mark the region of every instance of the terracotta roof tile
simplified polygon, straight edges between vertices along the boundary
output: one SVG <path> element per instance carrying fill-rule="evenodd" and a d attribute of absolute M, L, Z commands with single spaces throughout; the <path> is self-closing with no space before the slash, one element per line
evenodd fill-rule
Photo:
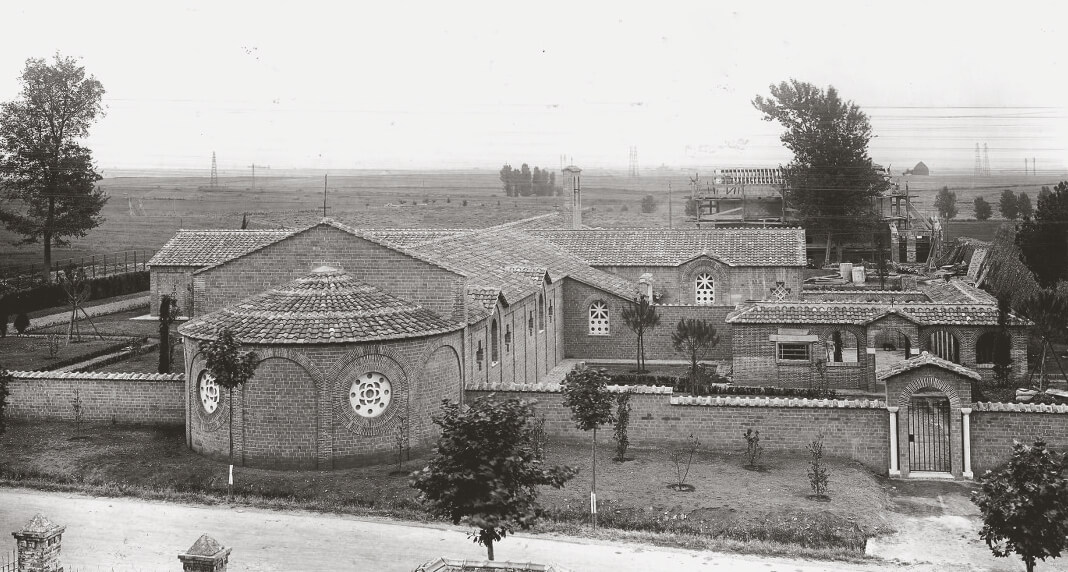
<path fill-rule="evenodd" d="M 990 326 L 998 324 L 998 311 L 996 306 L 975 304 L 903 303 L 892 305 L 884 303 L 875 304 L 832 302 L 751 302 L 740 305 L 725 318 L 727 323 L 798 324 L 868 324 L 886 315 L 897 314 L 920 325 L 963 325 Z M 1028 321 L 1011 313 L 1007 324 L 1013 326 L 1029 325 Z"/>
<path fill-rule="evenodd" d="M 877 375 L 877 378 L 882 381 L 920 367 L 929 365 L 952 371 L 961 375 L 978 381 L 982 379 L 980 374 L 970 369 L 955 363 L 945 360 L 925 351 L 919 355 L 897 363 Z"/>
<path fill-rule="evenodd" d="M 715 228 L 677 230 L 655 229 L 528 230 L 528 234 L 550 241 L 595 266 L 676 266 L 701 255 L 706 255 L 732 266 L 804 266 L 806 262 L 805 237 L 804 230 L 797 228 Z"/>
<path fill-rule="evenodd" d="M 192 266 L 199 267 L 213 265 L 242 255 L 277 241 L 295 233 L 291 230 L 179 230 L 148 262 L 148 266 Z"/>

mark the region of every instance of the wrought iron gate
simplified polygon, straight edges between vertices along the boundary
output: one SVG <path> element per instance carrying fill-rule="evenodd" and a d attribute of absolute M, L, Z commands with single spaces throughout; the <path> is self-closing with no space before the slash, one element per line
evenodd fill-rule
<path fill-rule="evenodd" d="M 941 396 L 914 396 L 910 401 L 908 425 L 909 471 L 951 472 L 950 441 L 950 406 L 948 398 Z"/>

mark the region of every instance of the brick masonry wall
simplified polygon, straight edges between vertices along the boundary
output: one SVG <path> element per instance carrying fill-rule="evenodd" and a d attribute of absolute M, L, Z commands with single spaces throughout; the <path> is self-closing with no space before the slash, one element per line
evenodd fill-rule
<path fill-rule="evenodd" d="M 1011 458 L 1013 439 L 1030 444 L 1037 438 L 1045 438 L 1052 449 L 1062 452 L 1068 452 L 1068 412 L 990 411 L 981 411 L 977 409 L 971 413 L 972 467 L 977 478 L 987 470 L 993 469 Z"/>
<path fill-rule="evenodd" d="M 867 408 L 754 406 L 672 405 L 670 394 L 633 394 L 629 437 L 633 446 L 644 447 L 683 445 L 691 433 L 699 438 L 704 446 L 711 450 L 734 452 L 744 451 L 746 443 L 742 436 L 747 427 L 760 431 L 762 446 L 769 452 L 803 453 L 806 445 L 822 430 L 825 435 L 825 449 L 828 455 L 859 461 L 880 474 L 887 474 L 889 454 L 889 430 L 888 413 L 885 407 Z M 509 392 L 496 392 L 498 400 L 513 397 L 537 400 L 536 414 L 546 420 L 545 429 L 553 439 L 588 442 L 590 436 L 574 427 L 570 410 L 563 406 L 562 394 L 555 392 Z M 465 391 L 468 401 L 494 392 L 482 389 Z M 606 427 L 599 433 L 606 442 L 611 442 L 611 427 Z M 748 400 L 752 403 L 766 400 Z"/>
<path fill-rule="evenodd" d="M 494 316 L 469 327 L 469 361 L 471 368 L 468 377 L 473 383 L 536 383 L 563 359 L 563 345 L 561 341 L 563 325 L 561 318 L 562 283 L 547 285 L 543 292 L 543 301 L 539 308 L 536 294 L 507 307 L 498 306 Z M 494 363 L 492 357 L 492 323 L 494 319 L 498 320 L 498 360 Z M 480 342 L 483 349 L 483 361 L 479 363 L 476 356 Z M 511 343 L 505 342 L 507 333 L 511 333 Z M 539 312 L 546 316 L 539 322 Z"/>
<path fill-rule="evenodd" d="M 182 374 L 125 374 L 34 372 L 12 372 L 15 380 L 11 384 L 5 415 L 11 419 L 76 421 L 74 403 L 79 403 L 81 421 L 152 425 L 179 425 L 184 421 L 183 392 L 184 383 Z"/>
<path fill-rule="evenodd" d="M 154 266 L 150 269 L 150 315 L 158 316 L 160 295 L 177 295 L 178 308 L 181 315 L 188 315 L 193 310 L 192 285 L 192 273 L 200 267 Z"/>
<path fill-rule="evenodd" d="M 853 389 L 872 390 L 875 386 L 875 356 L 867 352 L 867 335 L 863 327 L 846 325 L 840 326 L 816 324 L 741 324 L 732 325 L 734 382 L 740 385 L 774 385 L 782 387 L 811 387 L 819 378 L 814 366 L 815 360 L 822 359 L 831 362 L 832 357 L 828 351 L 828 344 L 832 342 L 835 330 L 850 334 L 855 338 L 854 362 L 828 363 L 826 372 L 828 387 L 836 389 Z M 777 334 L 780 328 L 803 330 L 809 334 L 818 336 L 819 341 L 810 345 L 810 359 L 806 362 L 786 362 L 777 360 L 777 343 L 769 338 Z M 843 335 L 843 341 L 849 336 Z"/>
<path fill-rule="evenodd" d="M 631 302 L 605 293 L 587 285 L 568 279 L 563 286 L 563 325 L 564 357 L 587 359 L 631 359 L 636 357 L 637 341 L 635 334 L 622 321 L 622 310 Z M 731 354 L 731 326 L 723 321 L 732 308 L 716 306 L 682 306 L 656 305 L 661 318 L 660 326 L 645 335 L 646 359 L 687 359 L 684 354 L 676 353 L 671 343 L 671 334 L 682 317 L 708 320 L 717 328 L 721 342 L 703 359 L 716 360 L 729 359 Z M 589 306 L 595 299 L 608 303 L 610 315 L 610 335 L 589 335 Z"/>
<path fill-rule="evenodd" d="M 715 305 L 732 307 L 746 300 L 763 300 L 772 298 L 771 290 L 781 281 L 790 291 L 785 299 L 800 300 L 803 277 L 803 269 L 788 267 L 731 267 L 709 257 L 699 257 L 678 266 L 596 266 L 602 270 L 638 282 L 643 273 L 653 274 L 653 291 L 664 295 L 659 301 L 664 304 L 690 305 L 695 303 L 695 283 L 697 275 L 707 272 L 713 275 L 715 282 Z"/>

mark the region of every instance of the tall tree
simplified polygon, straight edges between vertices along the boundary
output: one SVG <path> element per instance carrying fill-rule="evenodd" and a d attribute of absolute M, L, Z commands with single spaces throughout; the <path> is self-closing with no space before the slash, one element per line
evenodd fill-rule
<path fill-rule="evenodd" d="M 1024 301 L 1021 309 L 1023 314 L 1035 323 L 1030 333 L 1037 338 L 1041 348 L 1040 358 L 1038 364 L 1040 373 L 1039 388 L 1045 390 L 1047 378 L 1046 372 L 1047 360 L 1050 354 L 1057 360 L 1058 368 L 1061 364 L 1053 349 L 1053 342 L 1063 340 L 1068 322 L 1068 301 L 1057 290 L 1047 289 L 1041 291 Z"/>
<path fill-rule="evenodd" d="M 494 560 L 493 544 L 518 528 L 527 529 L 534 523 L 540 512 L 537 500 L 539 486 L 561 487 L 578 472 L 571 467 L 549 467 L 544 464 L 541 450 L 535 445 L 535 426 L 530 422 L 534 414 L 533 403 L 515 399 L 498 401 L 491 395 L 478 398 L 467 407 L 445 400 L 440 413 L 433 416 L 434 422 L 441 427 L 441 435 L 429 464 L 423 470 L 412 473 L 409 484 L 420 491 L 419 499 L 435 514 L 458 524 L 462 521 L 476 527 L 475 542 L 486 546 L 489 560 Z"/>
<path fill-rule="evenodd" d="M 512 168 L 506 163 L 499 172 L 499 178 L 502 184 L 504 192 L 507 197 L 513 196 L 513 181 Z"/>
<path fill-rule="evenodd" d="M 1018 202 L 1016 197 L 1011 190 L 1005 189 L 1000 196 L 999 205 L 999 210 L 1003 218 L 1010 220 L 1014 220 L 1018 218 L 1019 213 L 1018 208 Z"/>
<path fill-rule="evenodd" d="M 519 173 L 519 181 L 518 194 L 522 196 L 530 196 L 533 192 L 532 172 L 527 164 L 523 163 L 521 166 Z"/>
<path fill-rule="evenodd" d="M 948 220 L 957 216 L 957 194 L 950 190 L 949 187 L 943 187 L 935 197 L 935 207 L 938 211 L 938 216 Z"/>
<path fill-rule="evenodd" d="M 644 337 L 647 332 L 657 327 L 660 322 L 660 317 L 655 307 L 645 295 L 640 295 L 636 301 L 622 310 L 622 318 L 625 324 L 637 337 L 637 367 L 638 373 L 645 373 L 645 367 Z"/>
<path fill-rule="evenodd" d="M 1016 237 L 1016 243 L 1020 248 L 1022 258 L 1043 287 L 1052 288 L 1058 280 L 1068 278 L 1068 181 L 1062 181 L 1056 185 L 1050 193 L 1039 197 L 1038 204 L 1033 219 L 1023 222 Z"/>
<path fill-rule="evenodd" d="M 1017 194 L 1017 212 L 1019 217 L 1024 220 L 1028 220 L 1033 216 L 1034 212 L 1030 198 L 1026 193 L 1021 192 Z"/>
<path fill-rule="evenodd" d="M 972 500 L 980 509 L 983 522 L 979 535 L 988 545 L 995 556 L 1005 557 L 1015 553 L 1024 561 L 1027 572 L 1034 572 L 1037 559 L 1057 558 L 1068 546 L 1068 456 L 1050 450 L 1045 442 L 1039 438 L 1031 446 L 1014 441 L 1012 456 L 1008 462 L 994 471 L 989 471 L 980 478 L 981 490 L 972 494 Z"/>
<path fill-rule="evenodd" d="M 5 410 L 7 397 L 9 396 L 9 385 L 13 380 L 13 376 L 0 364 L 0 436 L 2 436 L 6 430 L 5 419 Z"/>
<path fill-rule="evenodd" d="M 829 259 L 832 246 L 849 235 L 870 234 L 879 219 L 873 208 L 873 199 L 890 188 L 890 183 L 874 166 L 868 154 L 868 145 L 872 137 L 872 130 L 867 116 L 853 101 L 843 101 L 833 86 L 822 89 L 811 84 L 793 80 L 770 86 L 770 98 L 757 96 L 752 103 L 766 121 L 778 121 L 785 129 L 780 141 L 794 154 L 793 160 L 783 169 L 787 187 L 787 203 L 796 209 L 804 227 L 811 233 L 826 235 L 825 260 Z"/>
<path fill-rule="evenodd" d="M 57 54 L 52 62 L 36 58 L 29 59 L 20 78 L 21 91 L 17 99 L 0 105 L 0 188 L 8 203 L 0 212 L 0 219 L 8 229 L 21 237 L 20 244 L 42 243 L 45 279 L 51 281 L 52 245 L 65 245 L 69 237 L 80 237 L 101 223 L 100 210 L 108 199 L 94 184 L 101 179 L 94 166 L 91 151 L 79 143 L 88 133 L 93 122 L 104 113 L 101 102 L 104 91 L 102 84 L 86 72 L 76 59 Z"/>
<path fill-rule="evenodd" d="M 550 171 L 549 176 L 548 183 L 550 191 L 549 195 L 556 195 L 560 194 L 560 189 L 557 188 L 556 181 L 556 176 L 554 171 Z"/>
<path fill-rule="evenodd" d="M 977 220 L 988 220 L 992 214 L 992 207 L 982 196 L 976 196 L 973 202 L 974 215 Z"/>
<path fill-rule="evenodd" d="M 608 376 L 603 371 L 586 367 L 569 371 L 560 387 L 564 395 L 563 404 L 572 411 L 572 419 L 580 430 L 592 432 L 591 509 L 591 524 L 597 527 L 596 474 L 596 453 L 597 431 L 600 425 L 614 422 L 612 395 L 607 388 Z"/>
<path fill-rule="evenodd" d="M 698 389 L 698 362 L 709 351 L 718 345 L 720 340 L 716 328 L 704 319 L 683 318 L 676 324 L 676 329 L 671 336 L 673 346 L 676 352 L 684 353 L 691 361 L 690 382 L 690 390 L 692 395 L 697 395 Z"/>
<path fill-rule="evenodd" d="M 242 352 L 240 343 L 228 328 L 218 331 L 214 340 L 201 342 L 200 349 L 205 355 L 207 369 L 213 377 L 216 383 L 228 391 L 229 423 L 229 461 L 228 492 L 232 495 L 233 475 L 233 390 L 244 385 L 254 374 L 258 359 L 256 352 Z"/>

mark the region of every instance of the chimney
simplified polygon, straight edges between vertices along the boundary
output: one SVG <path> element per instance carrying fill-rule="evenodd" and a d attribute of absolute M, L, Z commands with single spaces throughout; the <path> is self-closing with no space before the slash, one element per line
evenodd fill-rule
<path fill-rule="evenodd" d="M 570 215 L 571 221 L 571 227 L 574 231 L 582 229 L 581 212 L 581 194 L 580 177 L 581 169 L 573 165 L 563 168 L 563 197 L 565 216 Z"/>

